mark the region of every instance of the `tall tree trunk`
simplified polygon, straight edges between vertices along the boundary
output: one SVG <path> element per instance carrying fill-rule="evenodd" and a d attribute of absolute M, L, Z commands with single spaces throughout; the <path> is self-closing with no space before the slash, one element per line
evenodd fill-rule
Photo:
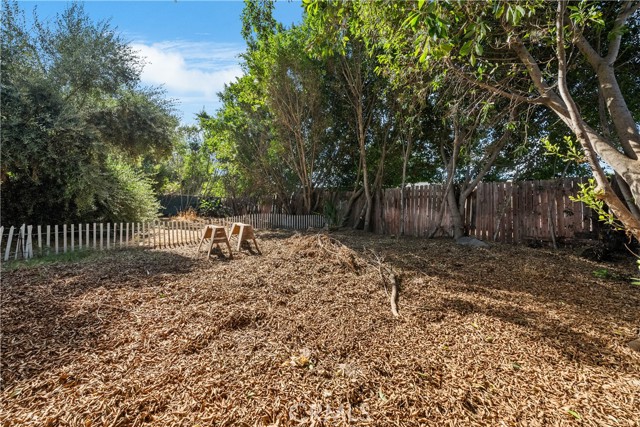
<path fill-rule="evenodd" d="M 406 147 L 407 148 L 403 147 L 403 154 L 402 177 L 402 181 L 400 191 L 400 208 L 401 212 L 400 217 L 400 223 L 399 236 L 403 236 L 405 234 L 406 208 L 406 195 L 405 191 L 406 185 L 406 180 L 408 160 L 410 156 L 412 147 L 412 137 L 410 132 L 407 136 L 407 143 Z"/>

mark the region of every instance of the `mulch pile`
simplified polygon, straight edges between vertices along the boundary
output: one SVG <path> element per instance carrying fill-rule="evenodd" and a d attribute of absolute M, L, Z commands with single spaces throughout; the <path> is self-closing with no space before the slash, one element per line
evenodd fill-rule
<path fill-rule="evenodd" d="M 72 263 L 5 270 L 2 274 L 2 369 L 0 426 L 169 426 L 402 425 L 640 426 L 640 355 L 625 344 L 637 337 L 640 320 L 640 290 L 624 280 L 633 270 L 590 262 L 565 254 L 496 244 L 488 250 L 457 246 L 448 240 L 397 239 L 355 233 L 295 234 L 259 232 L 258 237 L 263 255 L 239 254 L 231 260 L 196 255 L 193 247 L 153 251 L 115 251 Z M 376 261 L 394 269 L 400 280 L 399 317 L 393 317 Z M 593 277 L 593 270 L 607 268 L 616 280 Z"/>

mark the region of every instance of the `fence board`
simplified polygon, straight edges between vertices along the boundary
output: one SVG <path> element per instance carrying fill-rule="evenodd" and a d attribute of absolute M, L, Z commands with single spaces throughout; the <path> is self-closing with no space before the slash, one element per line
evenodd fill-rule
<path fill-rule="evenodd" d="M 32 232 L 33 226 L 29 225 L 27 228 L 26 256 L 26 258 L 33 258 L 32 237 Z"/>
<path fill-rule="evenodd" d="M 43 253 L 42 238 L 42 229 L 41 225 L 38 225 L 37 227 L 38 241 L 38 248 L 39 254 L 41 257 Z M 1 235 L 2 233 L 0 231 L 0 238 L 1 240 Z M 1 249 L 1 245 L 0 243 L 0 247 Z"/>
<path fill-rule="evenodd" d="M 14 226 L 11 226 L 9 230 L 7 241 L 7 244 L 4 257 L 4 261 L 8 261 L 10 255 L 10 251 L 14 232 L 15 228 Z"/>

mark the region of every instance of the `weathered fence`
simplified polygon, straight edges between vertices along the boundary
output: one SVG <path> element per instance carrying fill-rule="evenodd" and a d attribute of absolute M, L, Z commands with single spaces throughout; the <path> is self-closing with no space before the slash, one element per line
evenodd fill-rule
<path fill-rule="evenodd" d="M 256 229 L 296 229 L 321 228 L 326 224 L 322 215 L 251 214 L 222 218 L 190 220 L 159 220 L 141 223 L 94 223 L 47 225 L 23 225 L 19 227 L 0 227 L 0 259 L 7 261 L 14 259 L 27 259 L 42 256 L 60 254 L 82 250 L 106 250 L 129 247 L 150 248 L 163 248 L 193 245 L 199 243 L 204 225 L 213 224 L 227 226 L 235 222 L 249 223 Z"/>
<path fill-rule="evenodd" d="M 581 179 L 514 182 L 482 182 L 465 203 L 462 214 L 467 234 L 484 240 L 511 243 L 518 243 L 529 240 L 570 239 L 578 236 L 597 235 L 599 224 L 593 212 L 582 203 L 572 201 L 569 197 L 577 195 Z M 438 214 L 442 207 L 444 186 L 440 184 L 421 185 L 408 185 L 405 189 L 405 216 L 401 215 L 401 192 L 399 188 L 383 189 L 374 202 L 372 229 L 375 233 L 398 235 L 403 223 L 405 235 L 426 236 L 435 228 Z M 349 212 L 346 213 L 351 192 L 321 190 L 316 192 L 316 209 L 322 211 L 326 204 L 334 205 L 339 220 L 347 213 L 346 225 L 355 225 L 364 213 L 363 209 L 365 201 L 363 195 L 356 199 Z M 275 199 L 253 204 L 250 208 L 258 212 L 302 212 L 302 201 L 301 197 L 292 197 L 288 204 L 278 203 Z M 451 235 L 453 227 L 448 207 L 445 207 L 442 223 L 435 236 Z"/>
<path fill-rule="evenodd" d="M 579 180 L 566 179 L 553 181 L 501 182 L 480 183 L 465 204 L 461 213 L 468 234 L 484 240 L 511 243 L 517 243 L 529 240 L 570 239 L 578 236 L 597 235 L 599 224 L 593 211 L 582 203 L 571 200 L 579 191 Z M 376 214 L 374 220 L 374 231 L 383 234 L 398 234 L 403 220 L 405 235 L 426 236 L 437 226 L 436 221 L 437 215 L 442 206 L 443 196 L 443 185 L 430 185 L 410 186 L 405 189 L 406 216 L 401 218 L 400 189 L 383 190 L 383 196 L 376 206 Z M 446 207 L 441 229 L 438 234 L 451 234 L 452 228 L 448 207 Z M 359 206 L 355 206 L 354 211 L 358 211 Z"/>

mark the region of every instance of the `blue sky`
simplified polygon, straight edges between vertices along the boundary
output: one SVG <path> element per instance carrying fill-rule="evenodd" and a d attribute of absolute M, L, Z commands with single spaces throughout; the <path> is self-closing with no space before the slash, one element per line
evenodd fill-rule
<path fill-rule="evenodd" d="M 203 109 L 212 114 L 220 105 L 216 93 L 222 90 L 224 83 L 229 83 L 242 74 L 238 55 L 244 51 L 246 46 L 240 34 L 241 26 L 240 16 L 244 3 L 240 1 L 85 1 L 85 12 L 96 21 L 110 19 L 112 24 L 132 45 L 147 62 L 142 74 L 143 84 L 164 86 L 168 97 L 176 100 L 176 108 L 184 124 L 195 123 L 195 114 Z M 69 4 L 64 1 L 18 1 L 28 20 L 35 5 L 41 20 L 52 19 Z M 302 13 L 301 1 L 276 1 L 275 18 L 286 25 L 301 21 Z"/>

